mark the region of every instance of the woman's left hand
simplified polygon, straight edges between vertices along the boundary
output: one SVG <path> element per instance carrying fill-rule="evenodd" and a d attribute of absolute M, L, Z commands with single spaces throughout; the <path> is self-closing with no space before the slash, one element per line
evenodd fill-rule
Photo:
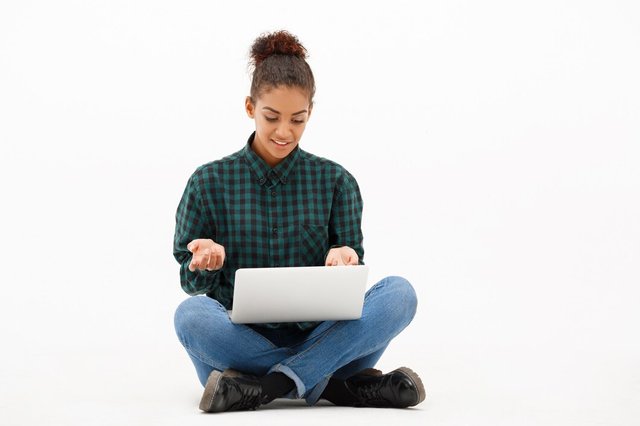
<path fill-rule="evenodd" d="M 358 265 L 359 258 L 355 250 L 350 247 L 346 246 L 339 247 L 330 249 L 327 255 L 325 262 L 325 266 L 352 265 Z"/>

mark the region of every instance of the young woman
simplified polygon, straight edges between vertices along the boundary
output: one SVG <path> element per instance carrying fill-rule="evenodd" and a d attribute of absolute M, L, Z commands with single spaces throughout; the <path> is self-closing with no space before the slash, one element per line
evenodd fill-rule
<path fill-rule="evenodd" d="M 373 368 L 391 340 L 410 323 L 415 314 L 417 303 L 415 291 L 406 279 L 396 276 L 385 277 L 367 291 L 360 320 L 286 323 L 233 324 L 226 311 L 232 308 L 235 270 L 244 267 L 326 266 L 364 264 L 361 225 L 362 201 L 356 179 L 341 165 L 301 150 L 299 144 L 312 110 L 315 87 L 313 74 L 306 60 L 306 50 L 294 36 L 285 31 L 258 36 L 251 48 L 253 75 L 250 93 L 245 102 L 246 112 L 255 122 L 255 128 L 242 149 L 228 156 L 199 166 L 189 179 L 177 209 L 173 253 L 179 263 L 182 289 L 191 296 L 178 306 L 174 320 L 177 335 L 192 361 L 204 390 L 199 409 L 210 412 L 254 409 L 277 398 L 305 398 L 310 406 L 322 398 L 342 406 L 388 407 L 402 408 L 418 404 L 426 398 L 424 388 L 417 374 L 404 366 L 384 375 Z"/>

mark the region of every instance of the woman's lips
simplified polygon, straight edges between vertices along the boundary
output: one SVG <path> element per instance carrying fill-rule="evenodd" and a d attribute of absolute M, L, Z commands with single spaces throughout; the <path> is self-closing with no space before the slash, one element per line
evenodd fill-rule
<path fill-rule="evenodd" d="M 271 139 L 271 141 L 275 143 L 278 146 L 280 146 L 283 147 L 293 142 L 279 141 Z"/>

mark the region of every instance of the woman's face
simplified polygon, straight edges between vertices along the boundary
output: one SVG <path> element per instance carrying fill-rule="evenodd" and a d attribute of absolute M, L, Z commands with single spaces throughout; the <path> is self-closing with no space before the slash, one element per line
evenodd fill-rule
<path fill-rule="evenodd" d="M 303 90 L 296 87 L 278 86 L 263 94 L 257 99 L 254 106 L 249 97 L 246 98 L 245 105 L 248 116 L 254 119 L 256 124 L 256 132 L 252 146 L 253 150 L 271 167 L 275 166 L 294 150 L 302 136 L 311 112 L 308 95 Z"/>

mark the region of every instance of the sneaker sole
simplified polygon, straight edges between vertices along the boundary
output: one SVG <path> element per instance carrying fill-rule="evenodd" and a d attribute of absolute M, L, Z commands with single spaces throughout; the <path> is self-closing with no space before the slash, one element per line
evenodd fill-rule
<path fill-rule="evenodd" d="M 426 394 L 424 386 L 422 381 L 418 375 L 411 369 L 407 367 L 401 367 L 393 371 L 398 371 L 404 373 L 412 382 L 418 390 L 418 401 L 408 406 L 414 406 L 419 404 L 426 399 Z"/>

